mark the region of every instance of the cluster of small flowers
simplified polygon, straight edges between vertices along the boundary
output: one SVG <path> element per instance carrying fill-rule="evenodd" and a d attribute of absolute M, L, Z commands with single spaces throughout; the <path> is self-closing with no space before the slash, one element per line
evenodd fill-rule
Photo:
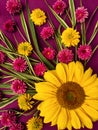
<path fill-rule="evenodd" d="M 1 124 L 6 127 L 10 129 L 8 130 L 23 130 L 24 128 L 23 124 L 21 122 L 17 123 L 17 118 L 15 112 L 10 110 L 5 110 L 7 111 L 2 112 L 1 119 Z"/>

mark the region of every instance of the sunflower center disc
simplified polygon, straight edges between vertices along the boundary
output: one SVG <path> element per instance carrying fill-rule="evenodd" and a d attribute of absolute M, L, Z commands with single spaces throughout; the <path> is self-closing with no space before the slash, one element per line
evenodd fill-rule
<path fill-rule="evenodd" d="M 62 107 L 64 107 L 68 109 L 75 109 L 81 106 L 83 103 L 85 99 L 85 93 L 83 89 L 78 83 L 72 82 L 68 82 L 64 84 L 62 84 L 62 85 L 58 90 L 56 95 L 57 97 L 57 99 L 59 103 Z"/>

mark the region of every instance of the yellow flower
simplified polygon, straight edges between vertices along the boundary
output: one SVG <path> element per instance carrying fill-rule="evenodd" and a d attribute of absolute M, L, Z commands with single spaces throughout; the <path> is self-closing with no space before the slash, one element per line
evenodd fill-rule
<path fill-rule="evenodd" d="M 92 69 L 90 68 L 85 71 L 83 66 L 80 61 L 79 63 L 78 60 L 75 64 L 75 62 L 70 62 L 69 64 L 59 63 L 57 65 L 55 70 L 52 70 L 45 72 L 44 76 L 45 82 L 40 82 L 35 84 L 37 94 L 35 94 L 33 98 L 42 101 L 39 105 L 38 108 L 39 111 L 40 109 L 40 116 L 43 116 L 44 118 L 44 123 L 52 122 L 51 123 L 53 124 L 50 125 L 56 125 L 57 123 L 58 129 L 58 130 L 67 128 L 69 130 L 73 129 L 71 128 L 79 129 L 82 127 L 86 126 L 87 128 L 92 129 L 93 126 L 92 121 L 94 121 L 98 120 L 98 79 L 96 74 L 92 75 Z"/>
<path fill-rule="evenodd" d="M 33 48 L 31 44 L 27 42 L 23 42 L 19 44 L 18 47 L 18 53 L 25 56 L 29 56 L 30 55 L 32 50 L 33 50 Z"/>
<path fill-rule="evenodd" d="M 38 8 L 33 10 L 32 11 L 32 12 L 30 16 L 31 16 L 31 18 L 35 25 L 39 25 L 40 26 L 44 24 L 45 22 L 46 24 L 46 17 L 45 12 Z"/>
<path fill-rule="evenodd" d="M 66 47 L 75 46 L 79 43 L 80 40 L 79 39 L 80 37 L 79 32 L 78 32 L 72 28 L 67 28 L 67 29 L 63 31 L 61 37 L 62 41 L 60 41 L 66 45 Z"/>
<path fill-rule="evenodd" d="M 28 119 L 27 126 L 27 130 L 42 130 L 43 127 L 42 118 L 38 117 L 35 117 L 31 118 L 29 121 Z"/>
<path fill-rule="evenodd" d="M 18 102 L 19 108 L 25 111 L 29 110 L 33 107 L 32 103 L 33 105 L 34 101 L 32 101 L 32 96 L 29 95 L 31 94 L 22 94 L 24 95 L 20 95 L 18 98 Z"/>

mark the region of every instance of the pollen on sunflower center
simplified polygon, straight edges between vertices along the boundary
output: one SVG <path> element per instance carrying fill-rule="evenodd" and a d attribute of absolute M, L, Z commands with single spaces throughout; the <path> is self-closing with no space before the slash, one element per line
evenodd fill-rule
<path fill-rule="evenodd" d="M 56 95 L 57 97 L 57 99 L 58 101 L 61 106 L 66 108 L 69 109 L 75 109 L 79 107 L 84 103 L 85 97 L 85 93 L 82 87 L 78 84 L 74 82 L 69 82 L 62 84 L 62 85 L 58 90 Z"/>

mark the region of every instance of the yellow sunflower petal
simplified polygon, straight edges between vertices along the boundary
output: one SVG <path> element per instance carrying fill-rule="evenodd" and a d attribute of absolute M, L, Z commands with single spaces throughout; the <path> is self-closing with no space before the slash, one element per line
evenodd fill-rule
<path fill-rule="evenodd" d="M 63 66 L 66 74 L 66 81 L 69 81 L 69 71 L 68 66 L 69 65 L 65 64 L 62 63 Z"/>
<path fill-rule="evenodd" d="M 70 110 L 71 119 L 71 123 L 74 128 L 76 129 L 80 129 L 81 128 L 81 124 L 79 118 L 74 110 Z"/>
<path fill-rule="evenodd" d="M 79 117 L 81 121 L 87 128 L 92 129 L 93 125 L 91 120 L 82 110 L 78 109 L 75 110 Z"/>
<path fill-rule="evenodd" d="M 75 67 L 75 73 L 76 81 L 81 81 L 81 80 L 83 76 L 84 71 L 84 67 L 83 67 L 82 63 L 77 61 Z"/>
<path fill-rule="evenodd" d="M 66 109 L 65 108 L 61 108 L 61 111 L 58 117 L 57 123 L 58 127 L 58 129 L 65 129 L 67 125 L 67 118 L 68 120 Z"/>
<path fill-rule="evenodd" d="M 84 82 L 83 81 L 81 85 L 85 87 L 86 86 L 91 85 L 89 84 L 94 83 L 95 79 L 96 81 L 97 75 L 95 74 L 93 75 Z"/>
<path fill-rule="evenodd" d="M 56 94 L 46 93 L 38 93 L 34 95 L 33 98 L 41 101 L 41 100 L 45 100 L 51 98 L 56 98 Z"/>
<path fill-rule="evenodd" d="M 56 70 L 57 74 L 62 83 L 65 83 L 66 81 L 66 73 L 62 64 L 60 62 L 58 65 L 57 63 Z"/>
<path fill-rule="evenodd" d="M 70 62 L 68 65 L 68 71 L 69 75 L 68 79 L 69 81 L 73 81 L 73 77 L 75 69 L 75 62 Z"/>
<path fill-rule="evenodd" d="M 61 110 L 61 106 L 57 109 L 59 110 L 56 110 L 54 115 L 53 116 L 51 120 L 52 120 L 51 125 L 52 126 L 56 125 L 57 124 L 57 120 L 60 112 Z"/>
<path fill-rule="evenodd" d="M 85 104 L 86 104 L 92 107 L 97 110 L 98 110 L 98 100 L 95 100 L 91 99 L 89 100 L 85 100 Z"/>
<path fill-rule="evenodd" d="M 90 68 L 86 70 L 84 74 L 82 80 L 81 78 L 81 82 L 83 82 L 83 83 L 91 77 L 92 73 L 93 72 L 91 68 Z"/>
<path fill-rule="evenodd" d="M 83 104 L 82 107 L 83 109 L 88 115 L 89 116 L 91 117 L 93 121 L 94 121 L 98 120 L 98 111 L 91 107 L 85 104 Z"/>
<path fill-rule="evenodd" d="M 86 88 L 85 91 L 86 96 L 87 96 L 95 98 L 97 97 L 98 99 L 98 87 L 93 87 L 93 88 L 86 91 Z"/>
<path fill-rule="evenodd" d="M 52 72 L 53 71 L 47 71 L 49 72 L 45 72 L 44 77 L 45 80 L 51 83 L 56 86 L 60 87 L 61 85 L 60 81 L 59 80 Z"/>
<path fill-rule="evenodd" d="M 35 85 L 36 91 L 40 93 L 40 92 L 44 93 L 42 92 L 49 93 L 55 93 L 57 91 L 57 87 L 54 85 L 48 82 L 38 82 L 40 83 L 35 83 Z"/>

